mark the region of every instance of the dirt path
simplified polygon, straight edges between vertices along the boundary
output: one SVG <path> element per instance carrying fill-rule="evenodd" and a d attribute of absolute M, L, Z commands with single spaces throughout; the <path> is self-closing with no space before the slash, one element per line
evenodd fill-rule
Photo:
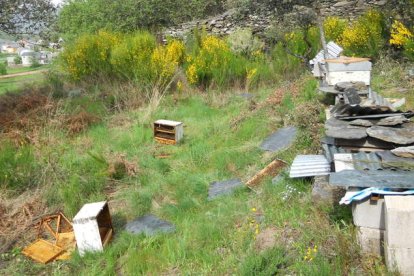
<path fill-rule="evenodd" d="M 31 71 L 18 73 L 5 75 L 0 76 L 0 79 L 3 79 L 16 77 L 21 76 L 32 75 L 42 73 L 47 71 L 47 69 L 45 69 L 41 70 Z"/>

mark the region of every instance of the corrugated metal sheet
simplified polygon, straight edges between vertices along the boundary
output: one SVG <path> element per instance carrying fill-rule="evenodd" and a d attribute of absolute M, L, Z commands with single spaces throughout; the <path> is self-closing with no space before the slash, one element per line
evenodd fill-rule
<path fill-rule="evenodd" d="M 290 173 L 290 178 L 295 178 L 308 177 L 322 175 L 327 175 L 331 172 L 331 168 L 330 164 L 324 155 L 298 155 L 294 160 L 291 166 Z"/>

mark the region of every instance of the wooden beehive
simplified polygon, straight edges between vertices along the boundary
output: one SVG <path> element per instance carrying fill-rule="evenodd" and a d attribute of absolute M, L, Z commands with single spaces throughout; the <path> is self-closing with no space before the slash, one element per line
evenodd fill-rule
<path fill-rule="evenodd" d="M 110 241 L 113 235 L 113 229 L 108 205 L 106 201 L 94 203 L 85 204 L 77 214 L 73 220 L 73 226 L 77 244 L 80 255 L 84 255 L 87 252 L 103 251 L 103 247 Z"/>
<path fill-rule="evenodd" d="M 172 121 L 168 120 L 157 120 L 154 124 L 153 131 L 154 129 L 154 137 L 157 142 L 164 144 L 174 145 L 179 143 L 182 139 L 183 137 L 183 123 L 181 122 Z"/>
<path fill-rule="evenodd" d="M 329 59 L 325 60 L 326 64 L 326 80 L 328 85 L 334 85 L 340 82 L 364 82 L 368 87 L 371 82 L 371 75 L 372 63 L 366 58 L 359 58 L 341 57 L 337 59 Z"/>

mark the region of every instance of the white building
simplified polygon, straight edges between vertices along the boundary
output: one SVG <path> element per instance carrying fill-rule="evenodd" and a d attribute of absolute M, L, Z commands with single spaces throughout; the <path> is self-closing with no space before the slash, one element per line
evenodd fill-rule
<path fill-rule="evenodd" d="M 22 50 L 19 54 L 22 59 L 22 65 L 27 67 L 32 65 L 35 60 L 39 61 L 40 55 L 41 54 L 32 50 Z"/>

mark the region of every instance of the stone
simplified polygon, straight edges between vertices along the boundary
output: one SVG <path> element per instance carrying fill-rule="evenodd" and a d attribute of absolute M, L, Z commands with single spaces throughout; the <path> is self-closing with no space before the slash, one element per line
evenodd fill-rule
<path fill-rule="evenodd" d="M 414 146 L 410 146 L 408 147 L 401 147 L 391 150 L 391 152 L 395 155 L 399 157 L 408 158 L 414 158 Z"/>
<path fill-rule="evenodd" d="M 350 140 L 358 139 L 362 139 L 368 137 L 366 128 L 362 127 L 348 125 L 346 126 L 331 127 L 326 130 L 326 135 L 333 138 L 340 139 L 352 139 Z"/>
<path fill-rule="evenodd" d="M 360 104 L 361 102 L 361 98 L 358 93 L 358 91 L 354 88 L 353 87 L 345 89 L 344 96 L 346 100 L 347 103 L 352 105 L 356 104 Z"/>
<path fill-rule="evenodd" d="M 369 136 L 388 142 L 389 142 L 402 145 L 406 145 L 414 143 L 414 132 L 412 128 L 397 128 L 378 126 L 373 126 L 366 131 Z"/>
<path fill-rule="evenodd" d="M 351 125 L 356 126 L 370 127 L 374 125 L 371 121 L 362 119 L 356 119 L 358 120 L 354 120 L 348 123 Z"/>
<path fill-rule="evenodd" d="M 289 148 L 292 144 L 296 138 L 297 130 L 295 127 L 287 127 L 280 129 L 274 133 L 264 140 L 262 144 L 260 146 L 261 149 L 267 151 L 274 153 Z"/>
<path fill-rule="evenodd" d="M 345 194 L 345 190 L 341 188 L 336 187 L 329 184 L 328 177 L 329 176 L 316 176 L 315 178 L 314 176 L 314 181 L 312 189 L 312 200 L 317 203 L 325 203 L 334 204 L 338 202 L 339 202 L 340 198 Z"/>
<path fill-rule="evenodd" d="M 208 200 L 211 200 L 224 195 L 229 195 L 233 193 L 237 188 L 244 186 L 240 179 L 230 179 L 232 180 L 228 180 L 219 182 L 212 182 L 209 189 L 208 196 Z"/>
<path fill-rule="evenodd" d="M 368 228 L 364 227 L 358 227 L 357 234 L 357 240 L 359 245 L 360 245 L 362 253 L 372 255 L 383 256 L 384 254 L 384 238 L 385 232 L 384 230 Z"/>
<path fill-rule="evenodd" d="M 376 125 L 381 126 L 393 126 L 400 125 L 404 123 L 409 122 L 409 120 L 405 117 L 401 115 L 397 116 L 394 116 L 381 119 Z"/>
<path fill-rule="evenodd" d="M 329 177 L 329 181 L 330 185 L 336 186 L 347 187 L 370 187 L 385 188 L 406 189 L 410 189 L 414 188 L 414 182 L 411 180 L 414 179 L 414 172 L 395 171 L 389 170 L 366 171 L 350 170 L 346 170 L 341 172 L 331 173 Z"/>
<path fill-rule="evenodd" d="M 272 227 L 273 228 L 267 228 L 262 231 L 256 236 L 255 243 L 255 247 L 257 251 L 261 252 L 274 248 L 277 244 L 277 237 L 276 237 L 278 232 L 277 229 Z"/>
<path fill-rule="evenodd" d="M 385 199 L 381 198 L 377 200 L 371 200 L 370 198 L 366 198 L 366 199 L 352 203 L 352 209 L 353 221 L 355 225 L 359 227 L 370 228 L 374 229 L 385 230 Z"/>
<path fill-rule="evenodd" d="M 128 223 L 125 228 L 127 232 L 134 234 L 144 234 L 150 236 L 154 235 L 158 233 L 170 233 L 175 231 L 175 226 L 167 221 L 162 220 L 157 217 L 153 215 L 149 214 L 149 215 L 144 216 L 137 219 Z"/>
<path fill-rule="evenodd" d="M 335 85 L 335 89 L 342 92 L 347 91 L 345 90 L 350 89 L 352 88 L 358 90 L 365 90 L 366 88 L 366 84 L 363 82 L 340 82 L 336 84 Z"/>
<path fill-rule="evenodd" d="M 246 99 L 250 99 L 254 97 L 254 95 L 250 93 L 242 93 L 240 94 L 236 94 L 239 96 Z"/>
<path fill-rule="evenodd" d="M 377 154 L 381 159 L 382 166 L 385 168 L 395 168 L 401 170 L 406 170 L 410 171 L 414 170 L 414 160 L 413 158 L 409 158 L 399 157 L 393 154 L 392 152 L 388 151 L 379 151 L 381 152 L 377 152 Z"/>

